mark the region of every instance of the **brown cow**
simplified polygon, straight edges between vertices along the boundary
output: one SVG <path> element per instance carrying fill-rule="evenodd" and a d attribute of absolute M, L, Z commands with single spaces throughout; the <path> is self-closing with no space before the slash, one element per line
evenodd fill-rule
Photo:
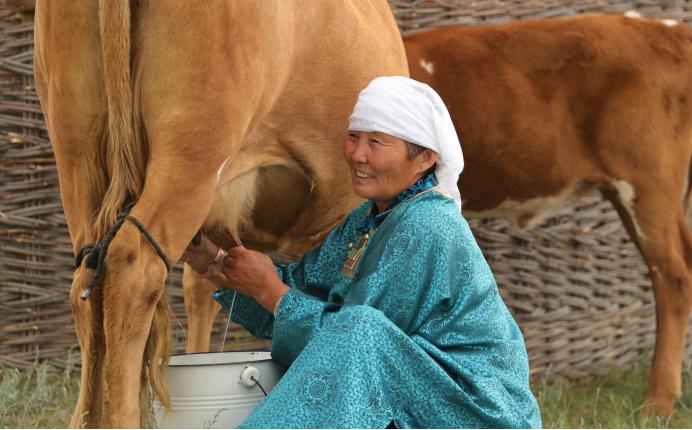
<path fill-rule="evenodd" d="M 155 393 L 165 405 L 168 396 L 157 364 L 160 355 L 167 359 L 169 316 L 163 293 L 167 274 L 162 255 L 175 262 L 203 223 L 210 232 L 243 239 L 257 247 L 298 248 L 317 239 L 357 203 L 341 153 L 341 143 L 357 93 L 376 75 L 408 75 L 402 43 L 386 1 L 292 2 L 242 1 L 137 1 L 49 0 L 37 2 L 35 14 L 35 79 L 57 163 L 62 198 L 75 253 L 87 243 L 100 241 L 115 222 L 117 211 L 133 203 L 131 213 L 153 237 L 152 242 L 131 222 L 125 222 L 114 235 L 107 253 L 101 249 L 103 277 L 86 301 L 79 297 L 95 273 L 85 266 L 96 260 L 94 251 L 76 270 L 70 296 L 82 353 L 82 377 L 79 400 L 71 425 L 78 426 L 83 417 L 89 427 L 136 427 L 140 425 L 140 396 L 148 375 Z"/>
<path fill-rule="evenodd" d="M 689 312 L 692 304 L 692 237 L 685 219 L 685 201 L 689 206 L 692 151 L 692 30 L 673 20 L 646 20 L 631 12 L 625 15 L 594 15 L 476 27 L 445 27 L 410 35 L 404 39 L 412 78 L 429 83 L 445 99 L 461 139 L 467 166 L 459 181 L 465 215 L 506 217 L 523 227 L 534 225 L 553 208 L 561 207 L 589 190 L 599 189 L 614 205 L 648 265 L 654 288 L 657 314 L 656 348 L 645 405 L 660 414 L 669 415 L 680 392 L 681 368 Z"/>

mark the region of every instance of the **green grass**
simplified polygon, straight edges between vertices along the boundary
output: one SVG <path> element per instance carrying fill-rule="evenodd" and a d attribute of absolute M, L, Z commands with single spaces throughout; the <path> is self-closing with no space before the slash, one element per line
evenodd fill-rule
<path fill-rule="evenodd" d="M 687 370 L 683 376 L 683 394 L 671 420 L 641 415 L 641 406 L 646 385 L 646 366 L 641 366 L 636 369 L 580 382 L 557 378 L 546 378 L 534 381 L 533 388 L 541 408 L 544 427 L 555 428 L 692 428 L 692 370 Z M 0 367 L 0 428 L 34 427 L 51 428 L 67 426 L 77 399 L 79 374 L 75 372 L 57 370 L 44 365 L 39 365 L 28 371 Z"/>
<path fill-rule="evenodd" d="M 671 419 L 650 416 L 642 414 L 641 406 L 643 401 L 647 383 L 648 364 L 623 372 L 614 372 L 606 376 L 590 378 L 582 382 L 550 377 L 533 382 L 532 387 L 541 408 L 544 427 L 557 428 L 692 428 L 692 369 L 687 369 L 683 374 L 683 392 Z"/>
<path fill-rule="evenodd" d="M 7 428 L 63 428 L 69 425 L 70 419 L 78 397 L 79 374 L 70 370 L 60 371 L 44 365 L 40 365 L 28 370 L 21 370 L 9 368 L 0 368 L 0 427 Z"/>

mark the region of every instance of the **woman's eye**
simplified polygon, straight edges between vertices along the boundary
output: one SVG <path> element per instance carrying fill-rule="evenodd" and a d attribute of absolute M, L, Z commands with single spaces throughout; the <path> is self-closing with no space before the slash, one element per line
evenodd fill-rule
<path fill-rule="evenodd" d="M 353 140 L 357 140 L 358 139 L 358 135 L 355 133 L 349 133 L 348 135 L 349 139 Z"/>
<path fill-rule="evenodd" d="M 374 144 L 380 144 L 381 142 L 377 139 L 370 139 L 370 142 Z"/>

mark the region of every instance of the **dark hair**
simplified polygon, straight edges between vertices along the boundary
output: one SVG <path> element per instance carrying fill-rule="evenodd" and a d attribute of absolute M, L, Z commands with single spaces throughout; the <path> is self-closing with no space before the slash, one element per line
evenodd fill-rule
<path fill-rule="evenodd" d="M 418 155 L 422 153 L 426 148 L 416 144 L 406 141 L 405 142 L 407 146 L 408 153 L 407 154 L 408 159 L 410 160 L 414 158 Z"/>
<path fill-rule="evenodd" d="M 403 141 L 406 143 L 408 152 L 407 153 L 407 157 L 409 161 L 420 154 L 428 148 L 423 147 L 419 145 L 406 141 Z M 426 174 L 431 172 L 435 172 L 437 163 L 433 163 L 433 165 L 424 173 Z"/>

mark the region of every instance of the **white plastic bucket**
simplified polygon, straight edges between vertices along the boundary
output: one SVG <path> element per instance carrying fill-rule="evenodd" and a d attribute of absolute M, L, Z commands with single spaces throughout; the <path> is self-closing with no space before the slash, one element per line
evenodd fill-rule
<path fill-rule="evenodd" d="M 172 356 L 169 363 L 167 379 L 172 409 L 167 414 L 158 400 L 153 402 L 158 428 L 233 428 L 242 422 L 266 396 L 256 381 L 268 392 L 275 386 L 284 372 L 284 368 L 276 362 L 271 361 L 271 354 L 267 351 L 236 351 L 217 353 L 198 353 Z"/>

